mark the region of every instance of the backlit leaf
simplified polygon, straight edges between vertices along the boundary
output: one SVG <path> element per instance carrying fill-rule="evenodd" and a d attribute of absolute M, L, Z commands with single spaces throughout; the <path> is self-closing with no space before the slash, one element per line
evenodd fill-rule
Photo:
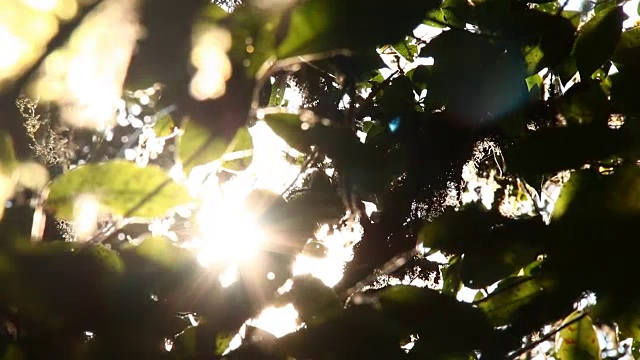
<path fill-rule="evenodd" d="M 100 203 L 115 215 L 125 215 L 135 206 L 144 201 L 141 206 L 130 215 L 134 217 L 140 217 L 147 218 L 165 215 L 167 211 L 179 205 L 184 205 L 193 201 L 186 188 L 172 180 L 163 169 L 153 164 L 141 169 L 134 163 L 121 160 L 114 160 L 98 164 L 86 164 L 69 171 L 54 179 L 49 186 L 49 194 L 45 205 L 61 219 L 72 219 L 75 200 L 82 194 L 94 196 Z M 158 191 L 154 192 L 161 184 L 167 184 Z"/>
<path fill-rule="evenodd" d="M 552 284 L 549 280 L 545 280 L 540 278 L 520 276 L 521 277 L 510 277 L 501 282 L 493 292 L 488 294 L 486 298 L 478 301 L 478 307 L 484 311 L 495 327 L 509 324 L 514 314 L 523 306 L 530 303 L 543 291 Z"/>
<path fill-rule="evenodd" d="M 189 174 L 192 169 L 197 166 L 208 164 L 219 159 L 227 151 L 228 145 L 227 141 L 214 135 L 212 136 L 209 130 L 197 122 L 186 119 L 182 126 L 183 134 L 179 137 L 177 150 L 179 159 L 182 163 L 185 173 Z"/>
<path fill-rule="evenodd" d="M 164 137 L 169 135 L 173 133 L 175 126 L 175 124 L 172 117 L 167 114 L 156 121 L 153 127 L 154 131 L 158 137 Z"/>
<path fill-rule="evenodd" d="M 0 174 L 2 174 L 10 176 L 16 164 L 16 157 L 13 144 L 13 140 L 9 134 L 4 132 L 0 132 Z"/>
<path fill-rule="evenodd" d="M 406 39 L 405 39 L 392 46 L 394 50 L 408 61 L 412 62 L 414 59 L 418 51 L 418 47 L 416 45 L 412 44 Z"/>
<path fill-rule="evenodd" d="M 161 265 L 166 268 L 173 269 L 177 268 L 182 264 L 187 263 L 194 258 L 187 250 L 180 248 L 169 239 L 161 236 L 148 236 L 138 245 L 131 250 L 140 256 L 154 263 Z"/>
<path fill-rule="evenodd" d="M 302 129 L 302 123 L 298 114 L 277 113 L 275 114 L 266 114 L 264 120 L 268 126 L 291 147 L 301 152 L 305 153 L 309 151 L 309 143 L 305 141 L 306 135 L 305 130 Z"/>
<path fill-rule="evenodd" d="M 583 313 L 576 311 L 570 315 L 563 321 L 563 325 L 574 322 L 561 330 L 559 334 L 561 341 L 557 354 L 558 360 L 597 360 L 601 359 L 599 344 L 595 329 L 589 316 L 584 316 L 578 320 L 575 320 Z"/>
<path fill-rule="evenodd" d="M 222 167 L 228 169 L 236 171 L 241 171 L 249 167 L 253 159 L 253 140 L 249 130 L 245 127 L 240 127 L 230 142 L 230 149 L 223 157 L 224 162 L 222 163 Z"/>

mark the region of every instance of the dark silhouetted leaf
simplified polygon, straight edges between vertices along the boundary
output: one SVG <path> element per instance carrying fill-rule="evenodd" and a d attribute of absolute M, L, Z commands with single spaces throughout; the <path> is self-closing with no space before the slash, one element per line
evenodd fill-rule
<path fill-rule="evenodd" d="M 518 141 L 513 145 L 503 150 L 507 166 L 507 170 L 528 179 L 545 174 L 554 174 L 560 171 L 579 167 L 591 161 L 597 161 L 606 159 L 617 154 L 622 154 L 630 150 L 632 142 L 629 133 L 597 126 L 575 126 L 577 127 L 554 128 L 540 130 Z"/>
<path fill-rule="evenodd" d="M 432 289 L 401 285 L 384 288 L 378 292 L 378 297 L 384 313 L 399 322 L 406 331 L 418 333 L 421 338 L 428 339 L 429 346 L 440 351 L 469 351 L 484 346 L 491 336 L 491 326 L 483 313 L 469 304 L 459 302 L 455 298 L 440 293 Z"/>
<path fill-rule="evenodd" d="M 427 11 L 438 6 L 435 1 L 404 0 L 392 5 L 382 2 L 371 2 L 363 0 L 357 0 L 346 2 L 338 0 L 310 0 L 301 2 L 292 11 L 285 38 L 279 46 L 277 52 L 278 58 L 285 58 L 300 55 L 323 52 L 335 49 L 364 49 L 379 45 L 395 43 L 411 32 L 425 17 Z M 375 26 L 364 29 L 360 25 L 364 23 L 384 23 L 386 26 Z"/>
<path fill-rule="evenodd" d="M 310 275 L 295 277 L 293 283 L 291 290 L 283 296 L 283 301 L 290 302 L 294 305 L 302 321 L 309 325 L 323 322 L 340 314 L 343 309 L 343 305 L 335 291 L 327 286 L 320 280 Z"/>
<path fill-rule="evenodd" d="M 621 36 L 618 44 L 612 59 L 617 64 L 615 65 L 623 69 L 633 69 L 637 71 L 640 67 L 637 60 L 640 55 L 640 26 L 624 31 Z"/>
<path fill-rule="evenodd" d="M 592 73 L 613 55 L 622 32 L 622 23 L 627 17 L 623 10 L 622 6 L 617 6 L 606 9 L 599 13 L 585 24 L 582 28 L 575 43 L 574 52 L 576 59 L 577 67 L 582 79 L 586 79 L 590 78 Z"/>
<path fill-rule="evenodd" d="M 586 79 L 581 82 L 576 84 L 569 89 L 559 101 L 559 110 L 569 124 L 575 125 L 592 123 L 603 127 L 607 127 L 610 111 L 610 106 L 606 95 L 598 82 Z"/>

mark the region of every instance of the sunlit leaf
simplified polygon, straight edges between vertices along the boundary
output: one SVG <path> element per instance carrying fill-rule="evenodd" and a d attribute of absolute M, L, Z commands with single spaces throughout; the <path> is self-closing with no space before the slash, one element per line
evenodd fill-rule
<path fill-rule="evenodd" d="M 393 45 L 393 49 L 404 58 L 408 61 L 413 61 L 418 52 L 418 48 L 416 45 L 412 44 L 406 39 L 405 39 Z"/>
<path fill-rule="evenodd" d="M 116 215 L 129 215 L 135 217 L 153 217 L 165 215 L 167 211 L 179 205 L 184 205 L 193 201 L 186 188 L 172 180 L 163 169 L 154 165 L 141 168 L 134 163 L 121 160 L 113 160 L 108 162 L 97 164 L 86 164 L 69 171 L 58 177 L 49 185 L 49 193 L 46 203 L 47 207 L 55 213 L 60 219 L 72 219 L 75 200 L 82 194 L 88 194 L 97 198 L 100 204 Z M 134 207 L 138 207 L 130 215 L 129 213 Z M 162 188 L 156 191 L 163 184 Z"/>
<path fill-rule="evenodd" d="M 606 9 L 597 14 L 583 26 L 575 42 L 574 53 L 576 57 L 577 67 L 583 79 L 588 79 L 594 71 L 613 55 L 622 32 L 622 23 L 627 17 L 623 10 L 622 6 L 617 6 Z"/>
<path fill-rule="evenodd" d="M 301 152 L 305 153 L 309 151 L 310 143 L 306 139 L 307 136 L 305 130 L 302 129 L 302 123 L 298 114 L 278 113 L 276 114 L 266 114 L 264 120 L 268 126 L 291 147 Z"/>
<path fill-rule="evenodd" d="M 158 137 L 164 137 L 172 134 L 174 131 L 176 125 L 175 124 L 172 117 L 169 115 L 165 115 L 156 121 L 153 127 L 154 131 Z"/>
<path fill-rule="evenodd" d="M 47 169 L 42 165 L 38 163 L 34 162 L 22 162 L 17 166 L 16 171 L 18 173 L 17 180 L 18 184 L 23 187 L 28 189 L 35 190 L 41 189 L 46 186 L 49 181 L 49 173 Z"/>
<path fill-rule="evenodd" d="M 148 236 L 138 245 L 132 249 L 136 254 L 152 262 L 160 265 L 169 269 L 175 269 L 181 265 L 187 263 L 194 259 L 190 252 L 182 248 L 180 248 L 168 238 L 160 236 Z"/>
<path fill-rule="evenodd" d="M 523 49 L 523 53 L 525 61 L 526 66 L 527 74 L 531 75 L 536 74 L 540 69 L 540 64 L 544 56 L 542 49 L 537 45 L 535 46 L 525 46 Z"/>
<path fill-rule="evenodd" d="M 552 219 L 557 220 L 565 218 L 577 219 L 596 218 L 607 215 L 632 215 L 640 213 L 640 191 L 638 191 L 640 184 L 640 168 L 633 166 L 625 166 L 617 169 L 610 175 L 603 175 L 593 170 L 581 170 L 573 172 L 569 180 L 564 184 L 553 212 Z"/>
<path fill-rule="evenodd" d="M 597 360 L 601 359 L 601 354 L 597 335 L 595 329 L 589 316 L 582 316 L 582 312 L 576 311 L 565 319 L 562 324 L 571 324 L 562 329 L 559 334 L 561 341 L 557 354 L 558 360 L 587 360 L 592 359 Z M 578 316 L 582 317 L 578 320 Z"/>
<path fill-rule="evenodd" d="M 478 307 L 484 311 L 495 327 L 509 324 L 514 314 L 523 306 L 532 302 L 538 295 L 552 284 L 549 280 L 536 277 L 529 277 L 522 276 L 518 277 L 511 277 L 503 280 L 493 292 L 488 294 L 486 298 L 478 301 Z"/>
<path fill-rule="evenodd" d="M 237 130 L 235 135 L 230 142 L 229 149 L 227 153 L 223 157 L 222 167 L 228 169 L 236 171 L 241 171 L 250 166 L 253 158 L 253 140 L 251 135 L 246 127 L 242 127 Z"/>
<path fill-rule="evenodd" d="M 0 132 L 0 219 L 2 218 L 4 211 L 6 201 L 13 195 L 15 186 L 14 177 L 14 170 L 17 162 L 14 150 L 13 143 L 11 136 L 4 132 Z"/>
<path fill-rule="evenodd" d="M 9 175 L 11 174 L 17 162 L 13 144 L 13 140 L 9 134 L 4 132 L 0 132 L 0 174 Z"/>
<path fill-rule="evenodd" d="M 188 174 L 194 167 L 207 164 L 220 159 L 223 154 L 228 150 L 228 142 L 221 138 L 211 135 L 210 131 L 197 122 L 187 119 L 182 126 L 183 134 L 179 137 L 177 150 L 180 161 L 182 162 L 184 171 Z"/>

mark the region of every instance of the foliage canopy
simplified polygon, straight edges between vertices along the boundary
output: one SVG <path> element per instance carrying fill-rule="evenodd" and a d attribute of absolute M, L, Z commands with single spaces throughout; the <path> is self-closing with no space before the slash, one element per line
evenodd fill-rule
<path fill-rule="evenodd" d="M 154 116 L 143 136 L 167 139 L 173 150 L 143 162 L 127 160 L 98 133 L 79 129 L 70 142 L 89 140 L 94 156 L 75 157 L 73 166 L 49 160 L 47 174 L 41 175 L 16 153 L 10 134 L 0 133 L 0 199 L 13 205 L 0 211 L 0 321 L 0 353 L 3 359 L 477 359 L 516 358 L 536 350 L 543 341 L 557 340 L 547 354 L 562 360 L 616 358 L 618 351 L 599 347 L 597 333 L 612 328 L 611 344 L 631 337 L 633 353 L 640 338 L 640 291 L 633 286 L 638 251 L 634 237 L 640 217 L 640 104 L 634 91 L 640 78 L 640 27 L 623 28 L 623 2 L 612 0 L 589 2 L 583 12 L 565 10 L 566 2 L 549 0 L 402 0 L 393 2 L 324 0 L 227 2 L 146 0 L 138 8 L 147 36 L 139 41 L 126 75 L 125 89 L 136 90 L 162 84 L 163 94 L 157 103 L 176 107 L 174 113 Z M 152 219 L 170 216 L 191 220 L 184 210 L 202 206 L 181 179 L 212 163 L 229 179 L 250 166 L 254 144 L 248 129 L 261 120 L 297 151 L 305 181 L 300 188 L 279 195 L 257 190 L 249 194 L 248 205 L 262 210 L 258 222 L 273 233 L 251 263 L 241 264 L 239 280 L 226 288 L 217 280 L 223 269 L 200 267 L 195 254 L 179 246 L 181 240 L 151 234 L 146 227 Z M 332 289 L 311 276 L 292 276 L 291 264 L 302 250 L 323 254 L 323 244 L 311 240 L 320 223 L 360 225 L 364 231 L 340 282 Z M 222 355 L 242 325 L 269 304 L 293 303 L 304 326 L 280 338 L 250 327 L 240 347 Z M 211 43 L 222 55 L 218 69 L 223 91 L 194 94 L 192 79 L 199 69 L 192 53 L 193 32 L 204 27 L 224 35 Z M 109 216 L 106 226 L 83 242 L 62 241 L 51 222 L 76 218 L 78 197 L 88 193 Z M 81 9 L 78 18 L 64 25 L 45 54 L 4 93 L 12 102 L 55 46 L 64 44 L 95 4 Z M 470 159 L 478 176 L 496 183 L 490 205 L 462 200 Z M 295 87 L 304 101 L 299 112 L 288 111 L 283 94 Z M 429 280 L 431 286 L 391 285 L 387 277 Z M 412 32 L 419 24 L 443 30 L 429 39 Z M 462 288 L 478 291 L 472 303 L 457 299 Z M 447 263 L 438 263 L 429 256 L 440 250 Z M 374 213 L 365 212 L 365 202 L 377 205 Z M 597 298 L 586 306 L 577 304 L 588 296 Z M 178 163 L 182 178 L 168 172 Z M 291 278 L 289 292 L 277 292 Z M 47 215 L 46 227 L 37 218 Z M 21 111 L 30 106 L 23 97 Z M 413 343 L 408 352 L 400 346 Z"/>

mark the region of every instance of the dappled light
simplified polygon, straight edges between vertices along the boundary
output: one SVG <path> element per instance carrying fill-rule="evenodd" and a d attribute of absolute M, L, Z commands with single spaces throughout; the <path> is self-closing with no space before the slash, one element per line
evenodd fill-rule
<path fill-rule="evenodd" d="M 634 238 L 640 213 L 640 110 L 636 95 L 640 69 L 640 0 L 514 1 L 506 7 L 499 0 L 378 2 L 363 0 L 215 0 L 210 2 L 159 0 L 6 0 L 0 4 L 0 200 L 0 303 L 0 359 L 227 359 L 231 360 L 348 359 L 630 359 L 640 357 L 640 292 L 634 288 L 638 247 Z"/>
<path fill-rule="evenodd" d="M 57 50 L 46 58 L 41 74 L 33 85 L 31 92 L 38 95 L 42 100 L 55 102 L 61 107 L 63 120 L 73 126 L 105 130 L 114 125 L 113 113 L 122 94 L 122 87 L 131 55 L 132 55 L 135 43 L 142 34 L 134 11 L 139 1 L 116 1 L 112 0 L 99 7 L 95 13 L 85 19 L 75 35 L 65 47 Z M 117 18 L 117 26 L 113 25 Z"/>

